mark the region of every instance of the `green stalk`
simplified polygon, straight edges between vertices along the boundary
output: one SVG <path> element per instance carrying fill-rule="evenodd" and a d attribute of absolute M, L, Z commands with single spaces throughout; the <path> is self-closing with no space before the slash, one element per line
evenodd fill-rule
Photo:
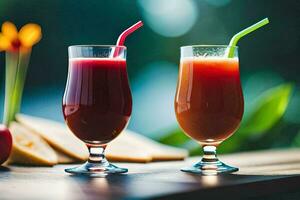
<path fill-rule="evenodd" d="M 8 126 L 8 125 L 11 120 L 10 113 L 11 113 L 12 105 L 12 100 L 13 92 L 15 85 L 16 76 L 17 72 L 19 57 L 19 51 L 13 52 L 6 51 L 6 60 L 5 79 L 5 93 L 4 106 L 3 123 Z"/>
<path fill-rule="evenodd" d="M 11 106 L 10 119 L 11 121 L 15 120 L 15 115 L 20 111 L 22 99 L 24 87 L 27 73 L 28 66 L 31 53 L 31 49 L 27 51 L 26 52 L 22 51 L 19 52 L 19 60 L 18 65 L 13 93 L 11 102 Z"/>
<path fill-rule="evenodd" d="M 240 39 L 246 35 L 252 32 L 265 25 L 269 23 L 269 22 L 268 18 L 266 18 L 249 27 L 241 31 L 234 35 L 230 41 L 229 46 L 225 55 L 227 55 L 228 58 L 233 58 L 234 56 L 234 52 L 235 48 L 234 48 L 239 40 Z"/>

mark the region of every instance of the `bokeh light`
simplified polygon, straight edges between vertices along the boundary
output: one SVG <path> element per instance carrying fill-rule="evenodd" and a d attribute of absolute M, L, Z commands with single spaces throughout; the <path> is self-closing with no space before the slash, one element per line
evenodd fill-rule
<path fill-rule="evenodd" d="M 149 1 L 145 0 L 138 0 L 138 4 L 141 9 L 143 17 L 149 27 L 155 32 L 161 35 L 168 37 L 175 37 L 180 36 L 188 32 L 192 27 L 195 23 L 198 15 L 198 8 L 193 0 L 184 0 L 186 1 L 178 0 L 153 0 Z"/>

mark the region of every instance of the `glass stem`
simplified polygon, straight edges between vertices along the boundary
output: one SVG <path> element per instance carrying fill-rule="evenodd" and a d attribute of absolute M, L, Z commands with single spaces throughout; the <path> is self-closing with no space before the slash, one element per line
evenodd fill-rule
<path fill-rule="evenodd" d="M 203 156 L 201 161 L 205 163 L 210 163 L 217 162 L 220 160 L 217 157 L 216 150 L 216 146 L 212 146 L 206 145 L 202 147 L 203 149 Z"/>
<path fill-rule="evenodd" d="M 104 165 L 108 165 L 109 164 L 104 154 L 106 146 L 107 145 L 87 145 L 89 152 L 89 154 L 88 163 Z"/>

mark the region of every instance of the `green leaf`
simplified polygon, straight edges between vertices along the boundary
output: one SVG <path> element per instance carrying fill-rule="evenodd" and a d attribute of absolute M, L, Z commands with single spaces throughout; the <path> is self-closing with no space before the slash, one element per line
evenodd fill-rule
<path fill-rule="evenodd" d="M 183 146 L 187 141 L 192 140 L 184 133 L 178 128 L 172 131 L 168 134 L 158 141 L 164 144 L 175 146 Z"/>
<path fill-rule="evenodd" d="M 217 149 L 218 153 L 228 153 L 233 152 L 239 150 L 242 144 L 245 139 L 245 137 L 242 137 L 239 133 L 239 131 L 235 132 L 230 138 L 227 139 L 223 142 L 221 144 Z"/>
<path fill-rule="evenodd" d="M 244 134 L 262 134 L 266 132 L 272 128 L 281 118 L 284 114 L 288 105 L 293 86 L 290 84 L 284 84 L 270 89 L 265 92 L 261 95 L 253 108 L 255 108 L 250 113 L 249 117 L 242 122 L 239 132 L 241 132 Z"/>
<path fill-rule="evenodd" d="M 240 149 L 244 142 L 251 136 L 255 135 L 260 136 L 266 133 L 273 127 L 277 124 L 284 114 L 287 108 L 290 98 L 293 87 L 292 84 L 282 84 L 282 85 L 269 89 L 260 96 L 258 98 L 254 106 L 253 105 L 253 110 L 246 119 L 244 119 L 239 129 L 228 139 L 223 142 L 219 147 L 219 151 L 223 153 L 227 153 L 235 151 Z"/>

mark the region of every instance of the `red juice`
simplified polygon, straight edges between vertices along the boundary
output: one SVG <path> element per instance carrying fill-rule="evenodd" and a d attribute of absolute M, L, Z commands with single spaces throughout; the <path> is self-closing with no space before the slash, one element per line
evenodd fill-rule
<path fill-rule="evenodd" d="M 177 87 L 177 91 L 175 101 L 175 110 L 177 119 L 181 127 L 187 135 L 203 144 L 218 144 L 233 134 L 238 127 L 242 118 L 244 106 L 243 98 L 240 80 L 238 59 L 232 58 L 217 58 L 210 57 L 206 58 L 185 58 L 181 60 L 179 79 Z"/>
<path fill-rule="evenodd" d="M 132 99 L 126 67 L 126 59 L 110 58 L 77 58 L 69 60 L 69 75 L 66 90 L 63 101 L 63 112 L 66 123 L 73 133 L 80 139 L 87 143 L 96 144 L 103 144 L 109 142 L 119 135 L 121 131 L 125 128 L 131 115 L 132 107 Z"/>

